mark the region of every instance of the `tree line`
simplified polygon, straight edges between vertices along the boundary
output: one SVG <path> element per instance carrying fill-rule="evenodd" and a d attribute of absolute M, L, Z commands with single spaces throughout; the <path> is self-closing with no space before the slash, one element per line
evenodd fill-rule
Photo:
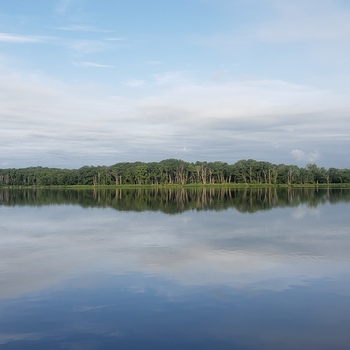
<path fill-rule="evenodd" d="M 299 167 L 295 165 L 273 164 L 268 162 L 252 160 L 241 160 L 233 164 L 218 161 L 212 162 L 198 162 L 192 163 L 176 159 L 167 159 L 159 162 L 123 162 L 108 166 L 84 166 L 78 169 L 65 169 L 41 167 L 33 167 L 14 169 L 0 169 L 0 186 L 56 186 L 79 185 L 91 185 L 96 186 L 109 185 L 178 185 L 199 184 L 203 185 L 220 184 L 246 184 L 275 185 L 279 184 L 294 185 L 323 184 L 335 184 L 350 183 L 350 169 L 325 168 L 319 167 L 315 164 L 309 164 L 305 167 Z"/>

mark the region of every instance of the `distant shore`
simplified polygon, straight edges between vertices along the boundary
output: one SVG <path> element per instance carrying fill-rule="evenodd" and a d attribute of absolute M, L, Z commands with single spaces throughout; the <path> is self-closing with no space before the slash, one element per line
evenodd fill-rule
<path fill-rule="evenodd" d="M 214 187 L 218 186 L 239 187 L 273 187 L 277 186 L 298 187 L 332 186 L 347 187 L 350 183 L 350 169 L 340 169 L 319 167 L 315 164 L 307 164 L 305 168 L 294 165 L 274 164 L 263 161 L 258 161 L 251 159 L 239 161 L 231 165 L 222 161 L 189 163 L 178 159 L 167 159 L 162 161 L 149 163 L 141 162 L 127 162 L 119 163 L 109 166 L 84 166 L 78 169 L 66 169 L 39 167 L 34 167 L 15 169 L 0 169 L 0 187 L 62 187 L 88 186 L 99 187 L 103 186 L 120 187 L 130 187 L 134 188 L 147 187 L 153 188 L 165 186 L 182 187 Z"/>

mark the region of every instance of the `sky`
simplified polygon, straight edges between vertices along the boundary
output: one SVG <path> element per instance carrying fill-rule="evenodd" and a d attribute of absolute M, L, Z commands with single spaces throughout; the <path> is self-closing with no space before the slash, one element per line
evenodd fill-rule
<path fill-rule="evenodd" d="M 350 2 L 346 0 L 133 0 L 30 0 L 0 0 L 0 168 L 38 166 L 77 168 L 87 165 L 110 165 L 120 162 L 149 162 L 172 158 L 188 161 L 222 161 L 232 164 L 241 159 L 250 159 L 303 166 L 310 162 L 325 167 L 350 168 Z"/>

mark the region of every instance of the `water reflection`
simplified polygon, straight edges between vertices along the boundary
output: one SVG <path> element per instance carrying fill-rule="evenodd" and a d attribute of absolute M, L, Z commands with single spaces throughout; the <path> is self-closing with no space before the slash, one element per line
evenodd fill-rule
<path fill-rule="evenodd" d="M 159 211 L 170 214 L 194 209 L 199 210 L 220 210 L 233 208 L 241 212 L 252 212 L 271 209 L 276 207 L 295 206 L 303 204 L 313 207 L 326 203 L 350 202 L 350 189 L 319 188 L 255 188 L 236 189 L 232 188 L 166 188 L 144 189 L 105 189 L 97 188 L 89 190 L 67 190 L 39 189 L 0 189 L 0 205 L 33 205 L 38 206 L 52 204 L 76 204 L 86 207 L 108 207 L 123 211 L 142 211 L 146 210 Z"/>
<path fill-rule="evenodd" d="M 1 192 L 0 223 L 0 347 L 6 349 L 74 349 L 78 348 L 99 349 L 282 349 L 346 349 L 350 339 L 347 328 L 350 320 L 349 191 L 341 190 L 274 191 L 269 189 L 248 191 L 167 191 L 41 191 L 21 190 Z"/>

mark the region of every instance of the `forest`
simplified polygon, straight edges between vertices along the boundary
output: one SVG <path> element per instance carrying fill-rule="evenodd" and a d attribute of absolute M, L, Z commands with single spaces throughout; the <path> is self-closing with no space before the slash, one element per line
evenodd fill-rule
<path fill-rule="evenodd" d="M 98 186 L 113 185 L 117 186 L 126 185 L 208 185 L 232 185 L 236 184 L 259 185 L 307 185 L 330 184 L 350 184 L 350 169 L 325 168 L 319 167 L 315 164 L 307 164 L 305 168 L 294 165 L 274 164 L 267 162 L 250 159 L 246 160 L 241 160 L 231 165 L 222 161 L 208 162 L 198 162 L 192 163 L 177 159 L 168 159 L 158 162 L 123 162 L 108 166 L 84 166 L 78 169 L 68 169 L 37 167 L 0 169 L 0 186 L 4 187 L 21 186 L 64 186 L 85 185 Z"/>

